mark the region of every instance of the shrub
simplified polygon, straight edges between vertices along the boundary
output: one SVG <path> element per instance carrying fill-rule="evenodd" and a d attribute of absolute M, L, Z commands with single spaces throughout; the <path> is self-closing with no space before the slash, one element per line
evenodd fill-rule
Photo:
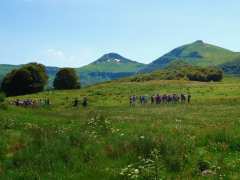
<path fill-rule="evenodd" d="M 2 89 L 8 97 L 9 96 L 14 96 L 21 95 L 43 91 L 44 88 L 47 82 L 48 78 L 45 68 L 43 65 L 35 63 L 32 63 L 25 65 L 18 69 L 12 71 L 5 76 L 2 83 Z"/>
<path fill-rule="evenodd" d="M 56 75 L 55 79 L 53 84 L 55 89 L 61 90 L 66 89 L 79 89 L 80 87 L 79 79 L 74 69 L 72 68 L 62 68 L 64 69 L 60 69 Z"/>
<path fill-rule="evenodd" d="M 193 69 L 189 72 L 188 71 L 187 77 L 189 80 L 194 81 L 200 81 L 204 82 L 215 81 L 221 81 L 223 78 L 223 71 L 217 68 L 213 67 L 203 68 L 198 68 L 200 67 Z"/>
<path fill-rule="evenodd" d="M 204 68 L 202 67 L 194 66 L 187 64 L 176 64 L 168 66 L 164 69 L 150 73 L 144 74 L 139 74 L 135 76 L 130 79 L 132 82 L 141 82 L 155 80 L 174 80 L 187 79 L 193 81 L 200 81 L 204 82 L 215 81 L 221 81 L 223 77 L 223 71 L 220 69 L 216 67 L 208 67 Z"/>
<path fill-rule="evenodd" d="M 223 71 L 217 68 L 209 68 L 207 73 L 207 77 L 208 81 L 221 81 L 223 78 Z"/>

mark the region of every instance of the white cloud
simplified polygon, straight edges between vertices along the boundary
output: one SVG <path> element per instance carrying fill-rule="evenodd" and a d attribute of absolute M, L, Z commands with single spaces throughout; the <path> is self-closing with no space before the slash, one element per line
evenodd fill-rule
<path fill-rule="evenodd" d="M 68 67 L 66 66 L 75 67 L 79 67 L 88 63 L 91 62 L 91 57 L 92 53 L 88 51 L 90 50 L 85 49 L 81 49 L 74 54 L 70 54 L 70 53 L 59 49 L 51 48 L 46 50 L 45 50 L 42 57 L 40 58 L 44 60 L 44 62 L 43 63 L 48 65 L 55 66 Z"/>
<path fill-rule="evenodd" d="M 48 49 L 47 51 L 47 55 L 51 60 L 51 58 L 55 59 L 59 58 L 57 59 L 66 59 L 66 56 L 62 50 L 52 49 Z"/>
<path fill-rule="evenodd" d="M 61 49 L 53 48 L 48 48 L 50 49 L 46 49 L 40 52 L 31 58 L 26 62 L 38 62 L 48 66 L 68 67 L 80 67 L 82 66 L 90 63 L 97 59 L 97 58 L 93 56 L 96 54 L 96 53 L 89 49 L 85 48 L 81 48 L 77 50 L 74 51 L 76 52 L 69 52 Z"/>

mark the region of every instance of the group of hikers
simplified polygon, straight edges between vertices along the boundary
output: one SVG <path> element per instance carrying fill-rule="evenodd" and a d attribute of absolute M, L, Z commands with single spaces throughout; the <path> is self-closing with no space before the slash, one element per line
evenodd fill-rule
<path fill-rule="evenodd" d="M 46 99 L 26 99 L 22 100 L 24 99 L 19 100 L 21 99 L 17 99 L 9 102 L 11 103 L 9 104 L 14 105 L 20 107 L 33 107 L 31 108 L 38 107 L 43 107 L 47 106 L 46 107 L 51 105 L 50 100 L 49 98 L 44 98 Z M 88 105 L 88 101 L 87 97 L 84 97 L 82 101 L 81 101 L 77 98 L 74 99 L 71 104 L 72 107 L 79 107 L 81 104 L 83 107 L 87 107 Z"/>
<path fill-rule="evenodd" d="M 141 105 L 148 104 L 149 100 L 151 104 L 161 104 L 178 103 L 183 103 L 187 102 L 190 103 L 191 99 L 191 95 L 189 94 L 183 94 L 177 95 L 179 94 L 173 94 L 169 95 L 165 94 L 164 95 L 156 94 L 158 95 L 153 95 L 149 98 L 150 97 L 146 95 L 144 96 L 139 96 L 139 97 L 135 95 L 131 96 L 130 96 L 129 100 L 130 106 L 134 106 L 136 105 L 138 100 Z"/>
<path fill-rule="evenodd" d="M 159 105 L 160 104 L 179 103 L 186 103 L 186 102 L 190 103 L 191 99 L 191 95 L 189 94 L 179 94 L 181 95 L 175 94 L 166 94 L 162 95 L 158 94 L 157 95 L 153 95 L 150 97 L 146 95 L 142 96 L 138 96 L 134 95 L 130 96 L 129 100 L 130 106 L 135 106 L 138 102 L 142 105 L 148 104 L 150 102 L 151 104 L 155 104 Z M 19 100 L 19 99 L 11 101 L 10 104 L 22 107 L 36 107 L 47 106 L 51 105 L 49 97 L 44 99 L 33 100 L 31 99 Z M 72 102 L 72 107 L 79 107 L 81 104 L 83 107 L 87 107 L 88 105 L 88 101 L 87 97 L 83 97 L 82 101 L 77 98 L 75 98 Z"/>
<path fill-rule="evenodd" d="M 49 98 L 45 98 L 47 99 L 37 99 L 39 100 L 27 99 L 23 100 L 17 99 L 10 102 L 10 104 L 21 107 L 34 107 L 45 106 L 49 106 L 50 104 L 50 102 Z"/>

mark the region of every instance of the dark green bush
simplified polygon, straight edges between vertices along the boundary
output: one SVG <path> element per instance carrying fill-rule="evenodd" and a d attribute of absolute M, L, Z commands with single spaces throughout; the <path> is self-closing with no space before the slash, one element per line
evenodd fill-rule
<path fill-rule="evenodd" d="M 35 63 L 32 63 L 25 65 L 18 69 L 12 71 L 5 76 L 2 82 L 2 89 L 7 96 L 14 96 L 27 94 L 39 92 L 44 90 L 44 88 L 48 80 L 48 77 L 44 66 L 40 64 Z"/>
<path fill-rule="evenodd" d="M 187 79 L 193 81 L 200 81 L 204 82 L 217 81 L 221 81 L 223 78 L 223 71 L 220 69 L 216 67 L 208 67 L 202 68 L 204 67 L 193 66 L 189 64 L 183 63 L 173 63 L 164 69 L 150 73 L 144 74 L 139 74 L 131 78 L 132 83 L 133 82 L 141 82 L 153 80 L 174 80 Z"/>
<path fill-rule="evenodd" d="M 200 68 L 198 67 L 193 69 L 187 73 L 187 78 L 192 81 L 200 81 L 204 82 L 217 81 L 221 81 L 223 78 L 223 71 L 217 68 L 213 67 L 204 68 Z"/>
<path fill-rule="evenodd" d="M 61 90 L 66 89 L 79 89 L 80 87 L 79 77 L 77 75 L 74 69 L 72 68 L 62 68 L 64 69 L 60 69 L 58 73 L 57 73 L 53 84 L 55 89 Z"/>

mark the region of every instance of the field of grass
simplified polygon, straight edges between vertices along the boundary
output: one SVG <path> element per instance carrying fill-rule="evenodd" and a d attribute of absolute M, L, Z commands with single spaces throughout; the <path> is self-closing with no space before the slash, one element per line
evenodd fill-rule
<path fill-rule="evenodd" d="M 7 179 L 110 179 L 216 179 L 239 179 L 240 171 L 240 78 L 234 77 L 226 77 L 223 82 L 213 83 L 206 83 L 183 81 L 151 81 L 138 83 L 134 82 L 115 81 L 73 91 L 51 91 L 22 97 L 18 99 L 30 99 L 50 98 L 52 105 L 48 107 L 34 108 L 23 108 L 1 105 L 0 114 L 0 179 Z M 192 93 L 192 104 L 182 104 L 150 105 L 129 107 L 129 95 L 151 95 L 158 93 Z M 81 98 L 85 96 L 89 97 L 89 107 L 85 108 L 81 107 L 75 108 L 70 105 L 75 97 Z M 17 98 L 10 98 L 6 101 L 10 101 Z"/>

